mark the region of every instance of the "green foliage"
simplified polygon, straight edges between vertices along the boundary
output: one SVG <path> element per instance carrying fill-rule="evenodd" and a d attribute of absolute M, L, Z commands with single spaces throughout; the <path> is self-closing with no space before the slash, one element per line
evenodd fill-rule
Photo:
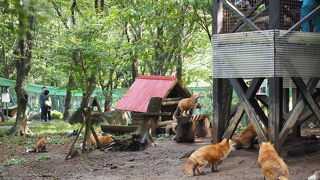
<path fill-rule="evenodd" d="M 13 165 L 22 164 L 28 163 L 26 162 L 28 161 L 24 158 L 14 158 L 9 160 L 8 160 L 1 165 L 0 167 L 5 167 Z"/>
<path fill-rule="evenodd" d="M 164 134 L 160 134 L 156 136 L 156 140 L 158 141 L 162 141 L 168 139 L 170 139 L 174 136 L 172 135 Z"/>
<path fill-rule="evenodd" d="M 52 158 L 49 156 L 37 156 L 36 159 L 36 161 L 40 162 L 41 161 L 49 160 Z"/>
<path fill-rule="evenodd" d="M 0 126 L 10 126 L 15 124 L 15 120 L 7 120 L 3 122 L 0 122 Z"/>

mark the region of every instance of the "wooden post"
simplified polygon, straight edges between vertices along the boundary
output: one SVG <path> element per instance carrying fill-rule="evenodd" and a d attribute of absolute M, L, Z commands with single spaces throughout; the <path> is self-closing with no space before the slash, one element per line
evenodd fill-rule
<path fill-rule="evenodd" d="M 285 120 L 284 114 L 288 114 L 289 110 L 289 88 L 283 88 L 283 92 L 282 96 L 283 94 L 282 103 L 283 117 L 280 119 L 279 128 L 282 129 L 284 122 L 284 118 Z"/>
<path fill-rule="evenodd" d="M 299 90 L 298 92 L 297 88 L 292 88 L 292 107 L 296 104 L 297 100 L 300 95 Z M 296 124 L 293 128 L 293 134 L 297 137 L 301 137 L 301 126 L 300 124 Z"/>
<path fill-rule="evenodd" d="M 223 105 L 222 94 L 223 89 L 222 88 L 222 79 L 220 78 L 216 78 L 214 79 L 213 94 L 213 100 L 214 118 L 213 124 L 212 141 L 213 143 L 217 143 L 221 141 L 224 133 L 225 121 L 223 113 L 223 108 L 222 110 Z"/>
<path fill-rule="evenodd" d="M 275 148 L 278 152 L 279 148 L 279 124 L 282 118 L 283 118 L 282 114 L 283 112 L 282 107 L 283 109 L 282 102 L 282 95 L 283 83 L 283 79 L 279 77 L 275 77 L 273 78 L 269 78 L 270 88 L 269 90 L 270 94 L 270 101 L 268 129 L 268 141 L 274 143 Z"/>

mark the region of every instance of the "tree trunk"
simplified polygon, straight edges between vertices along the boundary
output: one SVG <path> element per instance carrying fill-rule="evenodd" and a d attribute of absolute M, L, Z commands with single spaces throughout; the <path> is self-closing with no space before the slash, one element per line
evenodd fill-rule
<path fill-rule="evenodd" d="M 69 123 L 73 124 L 76 123 L 82 123 L 84 120 L 84 116 L 86 116 L 87 115 L 85 109 L 89 108 L 88 107 L 89 102 L 90 98 L 94 91 L 96 86 L 96 78 L 93 76 L 94 77 L 90 77 L 85 80 L 85 84 L 84 86 L 82 100 L 80 108 L 75 112 L 73 114 L 69 120 Z"/>
<path fill-rule="evenodd" d="M 70 117 L 70 110 L 72 105 L 71 103 L 72 97 L 72 93 L 71 89 L 74 84 L 74 79 L 72 74 L 70 71 L 69 77 L 68 86 L 66 94 L 65 105 L 64 116 L 63 114 L 64 118 L 64 119 L 68 121 Z"/>
<path fill-rule="evenodd" d="M 18 27 L 21 32 L 23 32 L 23 35 L 19 34 L 18 48 L 14 53 L 19 56 L 15 63 L 17 72 L 16 83 L 15 91 L 16 91 L 18 107 L 16 121 L 15 125 L 6 133 L 12 136 L 18 136 L 26 134 L 30 134 L 31 132 L 27 127 L 27 108 L 28 96 L 26 90 L 26 80 L 31 67 L 32 49 L 32 42 L 33 38 L 30 31 L 33 30 L 34 20 L 34 11 L 31 4 L 29 6 L 31 7 L 24 9 L 27 5 L 23 4 L 23 7 L 19 11 L 26 11 L 26 13 L 19 12 L 19 23 Z M 27 24 L 25 24 L 24 19 L 25 14 L 27 14 Z"/>
<path fill-rule="evenodd" d="M 131 84 L 134 82 L 138 74 L 138 61 L 136 57 L 132 57 L 132 71 L 131 69 L 132 75 L 132 79 Z M 130 56 L 135 56 L 133 55 L 132 55 Z"/>

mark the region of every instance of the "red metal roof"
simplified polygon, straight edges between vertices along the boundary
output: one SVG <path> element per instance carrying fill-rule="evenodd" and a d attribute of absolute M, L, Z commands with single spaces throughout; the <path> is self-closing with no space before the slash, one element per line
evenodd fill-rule
<path fill-rule="evenodd" d="M 132 111 L 141 112 L 147 112 L 147 108 L 151 97 L 160 97 L 165 98 L 165 97 L 168 93 L 169 89 L 175 85 L 177 78 L 173 76 L 149 76 L 141 75 L 136 78 L 136 79 L 127 92 L 118 103 L 115 108 L 115 109 Z"/>

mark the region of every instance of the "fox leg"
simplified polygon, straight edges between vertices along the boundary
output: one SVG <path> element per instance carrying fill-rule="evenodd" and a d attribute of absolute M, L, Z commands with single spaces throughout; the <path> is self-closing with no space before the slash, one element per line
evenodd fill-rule
<path fill-rule="evenodd" d="M 208 162 L 209 161 L 204 160 L 200 160 L 200 161 L 201 162 L 197 161 L 198 164 L 196 168 L 198 173 L 198 174 L 203 175 L 204 175 L 203 171 L 202 170 L 203 166 L 204 168 Z"/>
<path fill-rule="evenodd" d="M 202 170 L 202 169 L 205 165 L 200 166 L 199 164 L 196 169 L 199 175 L 204 175 L 203 171 Z"/>
<path fill-rule="evenodd" d="M 217 167 L 220 162 L 221 164 L 221 161 L 216 161 L 211 163 L 212 167 L 211 168 L 212 172 L 217 172 L 218 171 Z"/>

